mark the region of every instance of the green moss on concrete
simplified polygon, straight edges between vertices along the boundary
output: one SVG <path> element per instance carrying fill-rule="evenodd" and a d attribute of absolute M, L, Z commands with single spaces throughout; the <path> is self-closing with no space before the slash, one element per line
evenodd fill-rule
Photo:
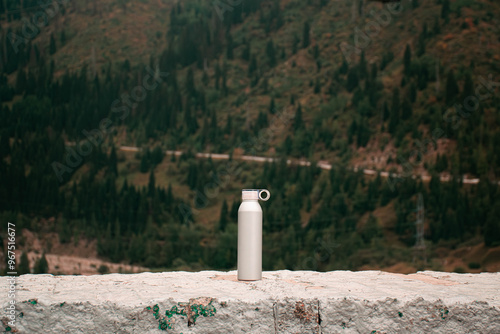
<path fill-rule="evenodd" d="M 449 312 L 448 308 L 444 307 L 445 308 L 441 308 L 440 311 L 439 309 L 440 315 L 443 320 L 446 319 L 447 316 Z"/>
<path fill-rule="evenodd" d="M 152 311 L 155 318 L 158 322 L 158 329 L 163 330 L 173 329 L 173 325 L 175 322 L 174 316 L 180 316 L 182 321 L 186 316 L 188 319 L 188 326 L 195 325 L 197 318 L 201 316 L 206 317 L 210 317 L 215 316 L 217 311 L 214 305 L 213 306 L 213 300 L 206 305 L 199 303 L 182 303 L 180 302 L 165 311 L 165 316 L 160 315 L 160 307 L 156 303 L 153 307 L 149 306 L 145 308 L 148 311 Z"/>
<path fill-rule="evenodd" d="M 37 299 L 30 299 L 26 301 L 24 301 L 24 303 L 28 303 L 34 305 L 36 305 L 38 303 Z"/>

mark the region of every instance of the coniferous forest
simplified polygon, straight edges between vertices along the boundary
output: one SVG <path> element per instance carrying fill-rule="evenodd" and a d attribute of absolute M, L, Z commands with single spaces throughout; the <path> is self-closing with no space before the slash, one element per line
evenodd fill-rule
<path fill-rule="evenodd" d="M 32 0 L 0 2 L 0 217 L 2 246 L 5 250 L 6 222 L 14 222 L 19 236 L 23 229 L 37 233 L 40 239 L 56 236 L 58 243 L 69 247 L 81 239 L 94 241 L 98 257 L 108 261 L 140 265 L 155 270 L 234 269 L 236 265 L 237 213 L 243 188 L 269 188 L 271 200 L 262 204 L 264 214 L 263 269 L 349 270 L 391 268 L 402 263 L 416 270 L 500 270 L 500 57 L 499 4 L 494 1 L 411 0 L 395 3 L 316 0 L 300 1 L 161 1 L 49 1 L 45 7 Z M 424 202 L 426 261 L 415 255 L 417 208 L 420 194 Z M 456 255 L 458 265 L 445 266 L 443 258 L 472 246 L 480 255 Z M 243 155 L 273 157 L 273 162 L 241 160 Z M 228 159 L 199 157 L 197 153 L 228 154 Z M 29 253 L 31 245 L 19 238 L 19 249 Z M 318 167 L 318 162 L 331 164 L 331 170 Z M 377 171 L 371 176 L 362 172 L 364 168 Z M 52 252 L 45 243 L 40 254 Z M 301 160 L 311 161 L 310 165 L 293 163 Z"/>

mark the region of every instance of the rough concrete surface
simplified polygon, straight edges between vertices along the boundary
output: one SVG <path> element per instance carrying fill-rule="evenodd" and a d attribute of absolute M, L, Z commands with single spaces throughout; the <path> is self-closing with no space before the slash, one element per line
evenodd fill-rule
<path fill-rule="evenodd" d="M 284 271 L 264 272 L 262 281 L 240 282 L 236 280 L 236 272 L 203 271 L 194 273 L 178 272 L 79 276 L 23 275 L 17 279 L 16 303 L 16 326 L 9 329 L 21 333 L 274 333 L 500 333 L 500 273 L 461 274 L 426 271 L 408 275 L 371 271 L 354 272 L 338 271 L 324 273 L 305 271 Z M 9 305 L 7 277 L 0 277 L 0 304 L 2 308 L 2 331 L 8 327 L 4 309 Z"/>

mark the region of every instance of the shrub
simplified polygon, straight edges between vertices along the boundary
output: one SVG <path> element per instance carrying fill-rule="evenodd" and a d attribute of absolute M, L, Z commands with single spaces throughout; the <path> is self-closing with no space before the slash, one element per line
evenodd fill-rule
<path fill-rule="evenodd" d="M 109 273 L 109 267 L 107 265 L 101 264 L 98 269 L 98 272 L 101 274 L 105 274 Z"/>
<path fill-rule="evenodd" d="M 481 266 L 480 263 L 474 262 L 470 262 L 468 265 L 469 268 L 472 269 L 480 269 Z"/>

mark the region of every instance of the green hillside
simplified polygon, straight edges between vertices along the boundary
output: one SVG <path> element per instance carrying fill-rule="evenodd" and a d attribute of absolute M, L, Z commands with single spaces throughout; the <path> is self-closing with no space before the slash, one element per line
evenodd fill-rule
<path fill-rule="evenodd" d="M 493 1 L 412 0 L 386 4 L 376 1 L 182 1 L 151 0 L 53 1 L 49 7 L 28 0 L 0 2 L 0 217 L 41 235 L 56 232 L 64 245 L 82 238 L 96 240 L 98 256 L 116 262 L 124 261 L 152 268 L 185 269 L 230 269 L 236 265 L 236 220 L 241 188 L 268 188 L 273 196 L 264 205 L 264 269 L 304 269 L 321 270 L 382 268 L 398 272 L 425 268 L 462 271 L 499 270 L 500 219 L 500 113 L 499 4 Z M 424 196 L 427 262 L 414 254 L 417 195 Z M 243 162 L 241 155 L 274 157 L 275 163 Z M 230 160 L 196 158 L 198 152 L 230 154 Z M 398 177 L 365 176 L 362 168 L 397 173 Z M 287 159 L 312 161 L 310 166 L 287 165 Z M 317 161 L 333 165 L 331 171 L 316 167 Z M 179 150 L 183 155 L 165 155 L 164 150 Z M 474 252 L 460 252 L 468 247 L 474 247 Z"/>

